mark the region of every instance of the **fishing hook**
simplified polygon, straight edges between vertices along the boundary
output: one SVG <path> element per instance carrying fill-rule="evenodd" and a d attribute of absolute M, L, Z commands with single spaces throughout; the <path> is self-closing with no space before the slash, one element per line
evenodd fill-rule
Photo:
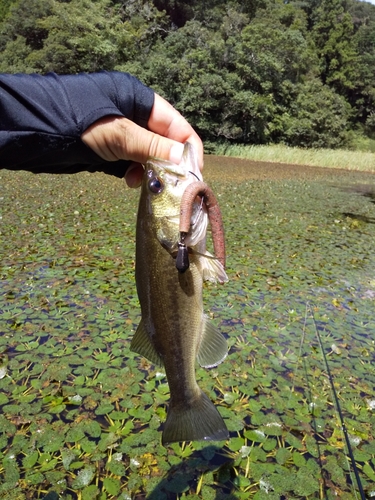
<path fill-rule="evenodd" d="M 221 214 L 219 206 L 215 196 L 212 190 L 207 184 L 202 181 L 198 181 L 190 184 L 185 190 L 182 197 L 180 208 L 180 223 L 179 227 L 180 235 L 180 239 L 178 243 L 178 251 L 176 261 L 176 266 L 179 272 L 183 273 L 188 269 L 189 265 L 188 249 L 185 243 L 185 239 L 190 229 L 193 206 L 196 197 L 200 196 L 206 207 L 208 216 L 210 222 L 215 256 L 225 268 L 225 249 L 224 232 Z"/>

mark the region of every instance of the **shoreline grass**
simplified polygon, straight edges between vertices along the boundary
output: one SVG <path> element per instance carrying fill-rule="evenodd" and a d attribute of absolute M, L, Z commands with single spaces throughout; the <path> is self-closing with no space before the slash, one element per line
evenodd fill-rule
<path fill-rule="evenodd" d="M 313 166 L 329 168 L 337 168 L 354 170 L 375 172 L 375 153 L 370 152 L 328 149 L 305 149 L 280 145 L 254 145 L 250 146 L 242 145 L 218 145 L 215 149 L 215 154 L 234 157 L 262 162 L 283 163 Z"/>

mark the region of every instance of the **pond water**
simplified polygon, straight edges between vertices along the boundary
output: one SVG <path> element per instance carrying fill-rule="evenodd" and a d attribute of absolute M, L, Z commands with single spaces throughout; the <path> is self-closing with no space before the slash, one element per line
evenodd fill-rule
<path fill-rule="evenodd" d="M 226 444 L 186 443 L 163 448 L 160 443 L 160 429 L 165 417 L 169 395 L 165 375 L 157 368 L 128 350 L 140 316 L 134 281 L 135 224 L 138 192 L 127 189 L 122 181 L 99 174 L 56 176 L 0 171 L 1 290 L 0 299 L 0 498 L 97 499 L 198 499 L 361 498 L 341 426 L 319 340 L 321 340 L 344 417 L 361 485 L 367 497 L 375 496 L 375 322 L 374 318 L 375 280 L 373 243 L 375 236 L 374 174 L 265 163 L 211 156 L 206 158 L 205 178 L 218 196 L 226 228 L 228 284 L 204 286 L 205 309 L 228 339 L 231 349 L 226 361 L 213 370 L 196 369 L 198 384 L 209 394 L 226 421 L 232 437 Z"/>

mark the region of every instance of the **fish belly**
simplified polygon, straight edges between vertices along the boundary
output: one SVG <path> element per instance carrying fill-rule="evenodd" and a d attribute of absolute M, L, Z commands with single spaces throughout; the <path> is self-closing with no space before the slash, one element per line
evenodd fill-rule
<path fill-rule="evenodd" d="M 180 441 L 193 440 L 227 440 L 228 432 L 222 418 L 211 401 L 200 389 L 195 378 L 195 364 L 198 350 L 201 340 L 203 324 L 202 287 L 202 278 L 193 258 L 189 269 L 183 274 L 177 272 L 174 258 L 159 245 L 152 249 L 152 258 L 141 249 L 137 253 L 136 282 L 141 305 L 143 325 L 152 345 L 164 366 L 170 389 L 171 398 L 162 439 L 163 444 Z"/>

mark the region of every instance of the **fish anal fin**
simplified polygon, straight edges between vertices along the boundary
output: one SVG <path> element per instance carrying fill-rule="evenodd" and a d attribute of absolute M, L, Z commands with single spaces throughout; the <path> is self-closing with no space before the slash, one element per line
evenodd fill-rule
<path fill-rule="evenodd" d="M 143 320 L 141 319 L 137 329 L 131 342 L 130 350 L 139 354 L 143 356 L 147 359 L 154 364 L 159 365 L 163 365 L 162 359 L 155 349 L 151 342 L 150 338 L 146 330 Z"/>
<path fill-rule="evenodd" d="M 203 317 L 203 326 L 202 337 L 197 356 L 197 360 L 201 367 L 210 368 L 216 366 L 224 360 L 228 353 L 228 348 L 226 339 L 210 321 L 207 317 Z"/>
<path fill-rule="evenodd" d="M 162 444 L 165 445 L 175 442 L 196 440 L 201 441 L 220 441 L 228 439 L 229 435 L 227 428 L 222 417 L 210 399 L 201 391 L 200 395 L 197 397 L 190 407 L 182 407 L 176 408 L 171 401 L 162 436 Z"/>

